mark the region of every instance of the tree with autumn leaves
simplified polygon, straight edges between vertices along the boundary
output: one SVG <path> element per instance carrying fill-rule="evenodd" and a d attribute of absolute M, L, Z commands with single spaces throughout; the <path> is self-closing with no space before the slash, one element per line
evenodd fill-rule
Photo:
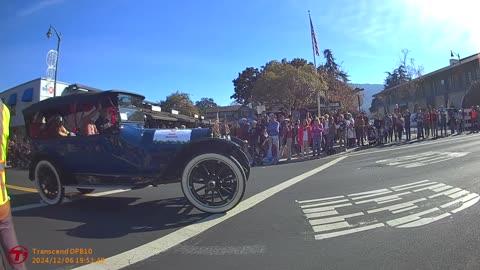
<path fill-rule="evenodd" d="M 251 104 L 254 106 L 260 104 L 268 106 L 281 106 L 288 113 L 295 108 L 303 108 L 317 103 L 317 96 L 319 93 L 323 100 L 327 98 L 331 101 L 340 101 L 343 107 L 351 109 L 355 101 L 356 96 L 353 88 L 348 85 L 348 75 L 336 61 L 331 50 L 324 50 L 325 64 L 316 67 L 305 59 L 297 58 L 291 60 L 283 59 L 280 61 L 274 60 L 270 61 L 260 68 L 250 67 L 241 72 L 233 82 L 234 86 L 234 93 L 230 98 L 241 104 Z"/>

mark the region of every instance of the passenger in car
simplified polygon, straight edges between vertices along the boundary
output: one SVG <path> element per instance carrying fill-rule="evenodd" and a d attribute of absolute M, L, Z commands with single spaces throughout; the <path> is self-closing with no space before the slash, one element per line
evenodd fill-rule
<path fill-rule="evenodd" d="M 46 123 L 48 132 L 48 136 L 56 138 L 61 137 L 65 137 L 69 135 L 69 133 L 63 124 L 63 120 L 61 116 L 57 115 L 55 115 L 48 118 Z"/>
<path fill-rule="evenodd" d="M 94 120 L 99 113 L 99 111 L 100 105 L 94 105 L 86 104 L 78 107 L 82 108 L 79 111 L 75 112 L 73 118 L 75 122 L 77 133 L 84 136 L 88 136 L 89 134 L 89 130 L 88 126 L 92 121 L 93 118 Z"/>
<path fill-rule="evenodd" d="M 86 128 L 87 130 L 87 136 L 90 136 L 99 134 L 99 133 L 95 124 L 95 120 L 94 122 L 93 118 L 90 118 L 90 122 L 88 123 Z"/>

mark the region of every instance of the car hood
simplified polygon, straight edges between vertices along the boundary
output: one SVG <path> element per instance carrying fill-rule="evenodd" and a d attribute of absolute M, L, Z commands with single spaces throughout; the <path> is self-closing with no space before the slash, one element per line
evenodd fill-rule
<path fill-rule="evenodd" d="M 211 133 L 210 129 L 206 128 L 197 128 L 195 129 L 147 129 L 146 132 L 152 133 L 153 137 L 153 143 L 158 144 L 182 144 L 189 143 L 193 141 L 205 138 L 211 138 Z"/>

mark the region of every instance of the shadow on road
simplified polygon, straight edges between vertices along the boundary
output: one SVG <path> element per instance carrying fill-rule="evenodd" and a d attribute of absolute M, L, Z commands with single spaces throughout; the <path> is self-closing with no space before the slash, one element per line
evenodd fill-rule
<path fill-rule="evenodd" d="M 75 222 L 83 224 L 76 227 L 58 231 L 65 231 L 67 235 L 80 238 L 87 238 L 104 239 L 121 237 L 129 234 L 165 230 L 185 226 L 203 219 L 210 215 L 199 211 L 189 204 L 185 198 L 175 198 L 144 202 L 136 204 L 134 203 L 141 198 L 109 197 L 100 197 L 96 198 L 90 198 L 58 206 L 51 206 L 17 212 L 14 216 L 21 217 L 40 217 L 50 219 Z"/>

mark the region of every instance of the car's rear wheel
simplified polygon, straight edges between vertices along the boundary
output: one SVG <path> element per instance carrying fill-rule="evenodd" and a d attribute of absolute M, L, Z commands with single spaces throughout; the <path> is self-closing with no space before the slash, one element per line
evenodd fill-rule
<path fill-rule="evenodd" d="M 209 213 L 222 213 L 230 210 L 236 206 L 242 199 L 244 195 L 246 187 L 246 175 L 240 163 L 234 157 L 213 153 L 205 153 L 191 159 L 186 165 L 182 175 L 181 184 L 183 193 L 193 206 L 202 211 Z"/>
<path fill-rule="evenodd" d="M 78 188 L 76 189 L 82 194 L 88 194 L 93 192 L 94 190 L 94 189 Z"/>
<path fill-rule="evenodd" d="M 46 160 L 41 160 L 36 164 L 35 169 L 35 184 L 40 196 L 44 202 L 50 205 L 56 205 L 61 203 L 64 197 L 64 188 L 61 182 L 59 174 L 57 170 L 54 165 L 50 162 Z"/>

